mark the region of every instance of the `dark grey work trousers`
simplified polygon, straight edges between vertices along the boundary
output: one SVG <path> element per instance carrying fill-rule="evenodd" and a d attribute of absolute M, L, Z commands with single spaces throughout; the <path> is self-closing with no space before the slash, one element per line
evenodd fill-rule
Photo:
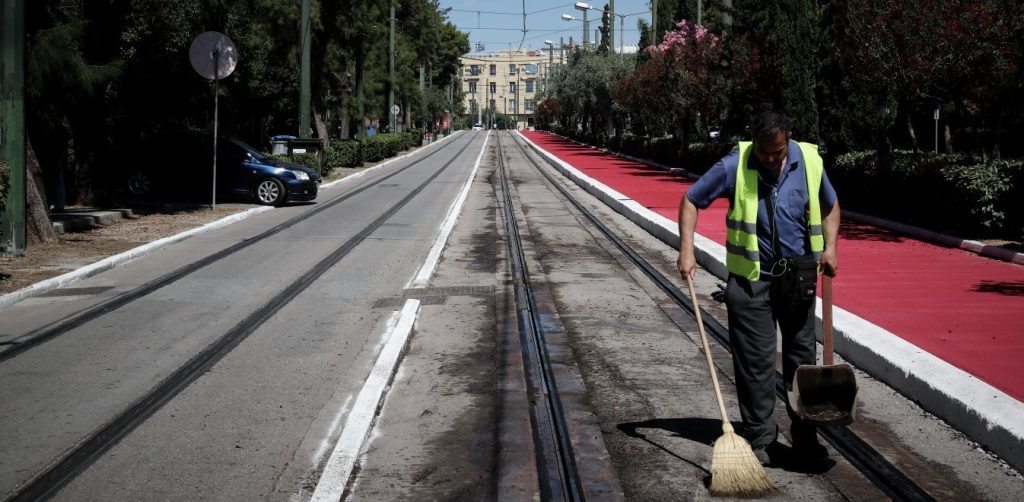
<path fill-rule="evenodd" d="M 734 369 L 741 416 L 744 423 L 743 435 L 753 447 L 768 445 L 777 438 L 777 427 L 774 415 L 776 400 L 776 382 L 777 326 L 781 333 L 783 376 L 786 386 L 791 385 L 796 368 L 802 364 L 816 364 L 814 300 L 795 300 L 792 294 L 776 291 L 769 280 L 753 281 L 730 274 L 726 291 L 730 339 L 733 350 Z M 816 428 L 802 422 L 786 402 L 786 406 L 793 424 L 791 430 L 794 442 L 816 441 Z"/>

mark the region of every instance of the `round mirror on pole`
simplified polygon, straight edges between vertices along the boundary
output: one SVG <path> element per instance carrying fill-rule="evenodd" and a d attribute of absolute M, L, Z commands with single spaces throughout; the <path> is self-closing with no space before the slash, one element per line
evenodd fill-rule
<path fill-rule="evenodd" d="M 211 194 L 211 207 L 216 208 L 217 149 L 218 131 L 218 106 L 219 80 L 227 77 L 233 72 L 238 62 L 238 55 L 232 40 L 222 33 L 213 31 L 201 33 L 192 42 L 189 53 L 190 62 L 195 71 L 202 77 L 214 81 L 214 118 L 213 141 L 213 170 Z"/>

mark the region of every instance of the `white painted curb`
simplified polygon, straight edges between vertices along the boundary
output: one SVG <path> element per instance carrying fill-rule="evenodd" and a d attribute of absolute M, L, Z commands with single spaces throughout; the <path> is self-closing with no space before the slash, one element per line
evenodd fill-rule
<path fill-rule="evenodd" d="M 176 243 L 191 237 L 217 229 L 266 211 L 273 210 L 268 206 L 263 206 L 236 213 L 196 228 L 167 237 L 159 239 L 61 275 L 31 285 L 4 295 L 0 297 L 0 311 L 26 298 L 38 295 L 63 286 L 80 279 L 89 277 L 123 264 L 168 245 Z"/>
<path fill-rule="evenodd" d="M 841 308 L 834 307 L 833 323 L 836 352 L 861 369 L 905 395 L 1002 458 L 1017 469 L 1024 471 L 1024 404 L 992 386 L 913 345 L 892 333 Z M 679 239 L 677 224 L 584 174 L 540 147 L 524 136 L 519 135 L 553 167 L 613 209 L 677 250 Z M 726 280 L 725 247 L 698 234 L 694 237 L 698 263 L 716 276 Z M 816 308 L 820 324 L 821 303 Z"/>
<path fill-rule="evenodd" d="M 66 273 L 0 296 L 0 311 L 24 299 L 45 293 L 83 278 L 87 278 L 126 263 L 163 247 L 212 230 L 217 229 L 266 211 L 272 210 L 272 207 L 266 206 L 251 209 L 225 217 L 205 225 L 151 242 Z M 355 180 L 369 172 L 395 161 L 413 156 L 422 151 L 457 135 L 463 131 L 457 131 L 452 134 L 414 151 L 388 160 L 352 175 L 320 186 L 321 191 Z"/>
<path fill-rule="evenodd" d="M 413 327 L 420 304 L 419 300 L 411 299 L 406 301 L 397 324 L 391 332 L 388 339 L 346 419 L 341 435 L 332 452 L 323 471 L 311 498 L 311 502 L 335 502 L 340 501 L 364 444 L 372 428 L 376 415 L 397 368 L 400 357 L 404 351 Z"/>

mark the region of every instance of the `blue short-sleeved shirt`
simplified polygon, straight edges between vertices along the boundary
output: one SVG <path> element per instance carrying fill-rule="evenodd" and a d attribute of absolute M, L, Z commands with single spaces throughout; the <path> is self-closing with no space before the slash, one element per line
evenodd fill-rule
<path fill-rule="evenodd" d="M 790 141 L 788 145 L 788 161 L 780 179 L 776 180 L 773 173 L 762 165 L 753 153 L 749 156 L 748 167 L 758 170 L 760 180 L 759 187 L 757 229 L 759 253 L 762 273 L 769 273 L 772 266 L 781 256 L 776 256 L 772 242 L 772 231 L 765 200 L 773 191 L 777 191 L 777 202 L 775 210 L 778 243 L 782 256 L 801 256 L 810 252 L 807 218 L 809 208 L 804 158 L 797 142 Z M 735 148 L 730 154 L 720 160 L 689 189 L 686 196 L 697 208 L 704 209 L 719 197 L 729 197 L 730 205 L 734 202 L 737 168 L 739 161 L 739 151 Z M 823 215 L 838 200 L 835 191 L 828 179 L 827 174 L 823 173 L 819 195 Z"/>

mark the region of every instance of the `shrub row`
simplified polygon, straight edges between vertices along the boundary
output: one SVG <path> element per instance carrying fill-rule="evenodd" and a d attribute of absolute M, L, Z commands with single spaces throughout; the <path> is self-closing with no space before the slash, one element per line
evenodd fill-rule
<path fill-rule="evenodd" d="M 842 154 L 828 170 L 829 176 L 843 201 L 844 207 L 942 232 L 971 237 L 999 237 L 1014 240 L 1024 239 L 1024 160 L 983 160 L 963 154 L 934 154 L 897 151 L 881 157 L 873 151 Z"/>
<path fill-rule="evenodd" d="M 601 147 L 630 156 L 649 160 L 674 167 L 680 167 L 692 173 L 702 174 L 733 149 L 736 145 L 724 142 L 704 143 L 694 143 L 684 146 L 681 139 L 674 137 L 650 138 L 628 134 L 621 136 L 609 137 L 602 132 L 590 134 L 554 126 L 551 131 L 593 146 Z"/>
<path fill-rule="evenodd" d="M 400 152 L 413 147 L 422 146 L 423 142 L 424 131 L 419 129 L 411 129 L 400 134 L 378 134 L 363 140 L 333 140 L 330 145 L 324 149 L 323 171 L 322 176 L 327 177 L 335 168 L 344 167 L 355 167 L 362 166 L 364 162 L 375 162 L 395 156 Z M 317 161 L 314 154 L 294 154 L 290 158 L 286 156 L 273 156 L 279 159 L 309 166 L 315 171 L 317 167 Z"/>

